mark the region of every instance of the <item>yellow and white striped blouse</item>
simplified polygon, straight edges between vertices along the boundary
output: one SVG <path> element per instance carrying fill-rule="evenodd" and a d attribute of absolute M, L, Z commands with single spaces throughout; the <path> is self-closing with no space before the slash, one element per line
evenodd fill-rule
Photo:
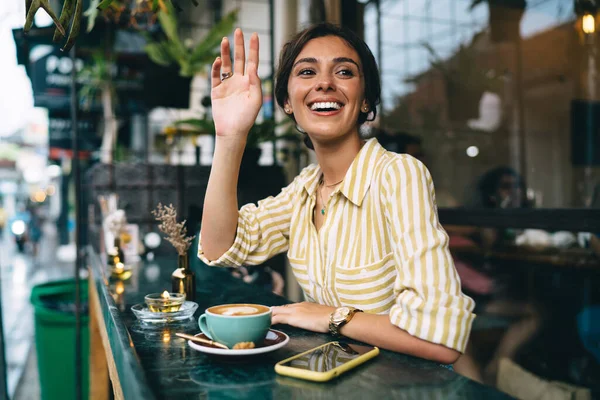
<path fill-rule="evenodd" d="M 295 276 L 304 292 L 306 300 L 332 306 L 352 306 L 374 314 L 389 314 L 392 323 L 416 337 L 463 352 L 471 329 L 474 301 L 461 293 L 461 284 L 448 249 L 448 237 L 439 223 L 432 180 L 429 172 L 422 163 L 410 156 L 386 151 L 375 139 L 369 139 L 351 164 L 343 182 L 331 195 L 323 224 L 318 233 L 312 221 L 321 171 L 318 165 L 307 166 L 278 196 L 243 206 L 239 211 L 236 239 L 230 249 L 217 260 L 208 261 L 199 247 L 198 256 L 210 266 L 227 266 L 256 265 L 279 253 L 286 251 Z"/>

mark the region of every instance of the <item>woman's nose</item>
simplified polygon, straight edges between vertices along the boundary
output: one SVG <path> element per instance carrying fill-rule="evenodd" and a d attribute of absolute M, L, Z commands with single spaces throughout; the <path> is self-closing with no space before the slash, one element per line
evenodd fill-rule
<path fill-rule="evenodd" d="M 324 76 L 319 79 L 319 80 L 316 86 L 316 90 L 319 91 L 335 91 L 335 86 L 333 80 L 330 76 Z"/>

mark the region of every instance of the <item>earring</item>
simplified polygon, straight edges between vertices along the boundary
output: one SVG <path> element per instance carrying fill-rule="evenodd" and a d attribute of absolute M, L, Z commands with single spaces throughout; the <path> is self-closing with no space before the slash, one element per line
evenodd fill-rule
<path fill-rule="evenodd" d="M 362 111 L 364 113 L 368 113 L 369 111 L 369 107 L 366 103 L 364 106 L 363 104 Z"/>
<path fill-rule="evenodd" d="M 284 112 L 287 114 L 291 114 L 292 112 L 292 110 L 287 104 L 284 108 Z"/>

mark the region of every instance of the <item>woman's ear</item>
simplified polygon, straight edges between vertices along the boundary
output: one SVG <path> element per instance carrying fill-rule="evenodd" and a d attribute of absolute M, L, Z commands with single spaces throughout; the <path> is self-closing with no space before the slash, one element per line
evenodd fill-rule
<path fill-rule="evenodd" d="M 284 112 L 289 115 L 291 115 L 293 112 L 293 110 L 289 102 L 289 100 L 286 100 L 284 104 Z"/>
<path fill-rule="evenodd" d="M 371 111 L 369 106 L 366 100 L 363 100 L 363 102 L 361 108 L 361 112 L 365 113 L 366 114 L 370 112 Z"/>

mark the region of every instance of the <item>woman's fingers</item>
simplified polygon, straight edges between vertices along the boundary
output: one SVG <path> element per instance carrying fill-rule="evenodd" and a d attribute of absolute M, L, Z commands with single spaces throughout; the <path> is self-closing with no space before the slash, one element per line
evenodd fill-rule
<path fill-rule="evenodd" d="M 227 73 L 232 72 L 232 66 L 230 54 L 230 46 L 228 38 L 224 37 L 221 43 L 221 58 L 222 62 L 221 67 L 221 72 L 223 73 Z"/>
<path fill-rule="evenodd" d="M 271 323 L 272 325 L 281 324 L 288 324 L 288 315 L 278 314 L 277 315 L 273 315 L 271 319 Z"/>
<path fill-rule="evenodd" d="M 248 56 L 246 73 L 248 74 L 251 83 L 256 83 L 258 80 L 258 75 L 257 73 L 259 61 L 259 39 L 257 34 L 253 33 L 250 39 L 249 48 L 249 56 Z"/>
<path fill-rule="evenodd" d="M 295 304 L 289 304 L 282 306 L 276 306 L 271 308 L 272 310 L 272 324 L 289 324 L 289 320 L 294 312 Z"/>
<path fill-rule="evenodd" d="M 245 70 L 245 58 L 244 37 L 241 29 L 237 28 L 234 33 L 234 73 L 238 74 L 243 75 Z"/>
<path fill-rule="evenodd" d="M 214 88 L 218 86 L 221 82 L 220 71 L 221 69 L 222 59 L 218 56 L 212 65 L 211 74 L 211 87 Z"/>

